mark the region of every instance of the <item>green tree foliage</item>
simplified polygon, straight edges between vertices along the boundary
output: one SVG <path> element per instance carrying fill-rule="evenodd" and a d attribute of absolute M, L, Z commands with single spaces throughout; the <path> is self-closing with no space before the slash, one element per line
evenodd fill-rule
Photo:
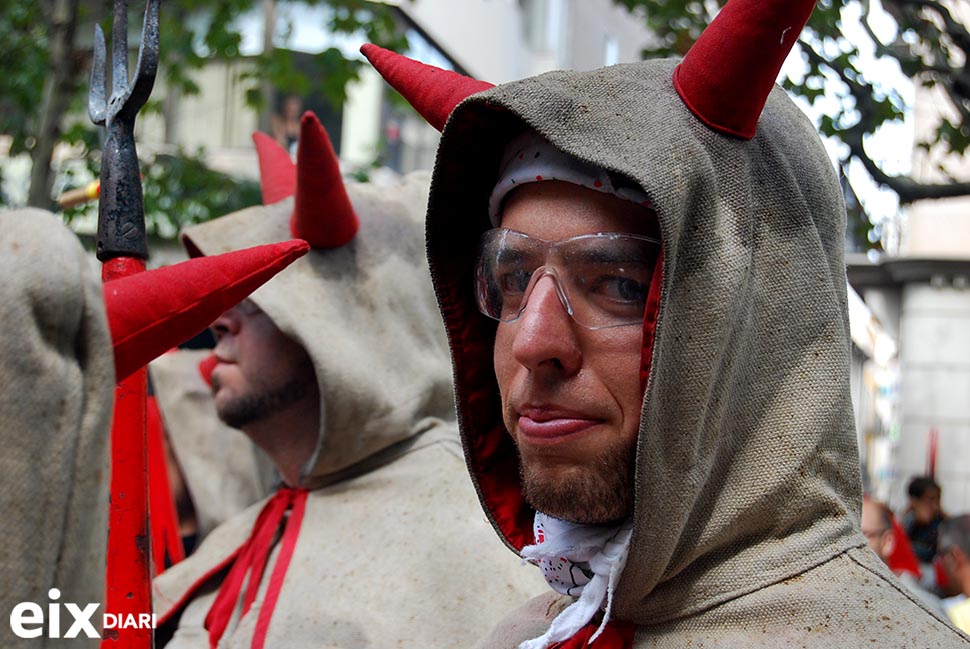
<path fill-rule="evenodd" d="M 28 3 L 0 0 L 0 61 L 6 74 L 0 76 L 0 134 L 10 146 L 8 155 L 35 154 L 46 137 L 72 146 L 73 164 L 53 170 L 61 176 L 55 184 L 48 177 L 40 198 L 30 204 L 52 208 L 51 185 L 57 190 L 84 185 L 99 173 L 100 135 L 87 117 L 92 35 L 96 19 L 110 38 L 111 3 L 106 0 L 42 0 Z M 266 0 L 165 0 L 161 6 L 159 83 L 164 83 L 171 96 L 184 97 L 201 93 L 196 73 L 213 61 L 241 60 L 241 16 L 262 9 Z M 260 202 L 257 186 L 208 169 L 202 152 L 187 152 L 179 149 L 177 153 L 142 161 L 147 229 L 150 234 L 170 237 L 185 224 L 202 221 Z M 337 107 L 345 101 L 347 84 L 356 79 L 361 62 L 330 48 L 312 57 L 312 66 L 298 65 L 292 52 L 285 48 L 288 26 L 277 26 L 277 45 L 259 55 L 245 58 L 250 63 L 242 77 L 249 107 L 262 112 L 268 104 L 265 88 L 304 95 L 312 87 Z M 384 4 L 357 0 L 302 0 L 297 4 L 329 7 L 323 28 L 336 36 L 358 34 L 369 41 L 400 50 L 407 45 L 393 9 Z M 57 36 L 68 53 L 69 82 L 52 89 L 45 81 L 56 64 L 64 68 L 64 61 L 52 60 Z M 145 0 L 129 0 L 129 26 L 133 57 L 145 7 Z M 63 108 L 54 118 L 60 129 L 41 129 L 43 106 L 50 104 L 50 92 L 61 92 Z M 152 99 L 144 110 L 166 115 L 164 101 Z M 64 217 L 69 222 L 92 208 L 82 206 L 65 210 Z M 12 201 L 0 193 L 0 206 Z M 49 153 L 46 161 L 39 164 L 50 170 Z M 288 0 L 276 0 L 283 7 Z"/>
<path fill-rule="evenodd" d="M 192 78 L 192 72 L 200 69 L 213 59 L 226 60 L 238 58 L 242 38 L 238 21 L 241 15 L 261 7 L 259 0 L 168 0 L 163 7 L 161 30 L 161 71 L 168 85 L 178 87 L 182 93 L 189 95 L 198 94 L 200 90 Z M 284 49 L 271 49 L 253 58 L 253 69 L 243 76 L 249 83 L 247 96 L 250 106 L 258 111 L 265 108 L 266 98 L 261 95 L 260 81 L 269 81 L 279 91 L 305 95 L 313 84 L 322 84 L 325 97 L 337 106 L 345 101 L 347 84 L 356 78 L 361 61 L 344 57 L 340 51 L 331 47 L 315 55 L 313 78 L 296 67 L 291 51 Z M 365 40 L 398 50 L 406 48 L 406 42 L 392 9 L 386 5 L 364 0 L 300 0 L 299 4 L 310 6 L 326 6 L 330 8 L 324 29 L 335 35 L 361 34 Z"/>
<path fill-rule="evenodd" d="M 1 0 L 0 5 L 0 68 L 5 72 L 0 77 L 0 132 L 11 136 L 10 153 L 14 155 L 25 152 L 33 142 L 32 121 L 36 116 L 44 81 L 48 55 L 47 42 L 47 32 L 42 22 L 39 4 L 34 2 L 18 2 L 14 0 Z"/>
<path fill-rule="evenodd" d="M 889 42 L 881 41 L 869 24 L 874 7 L 870 0 L 820 0 L 799 40 L 808 71 L 800 83 L 786 82 L 787 89 L 813 103 L 818 102 L 833 77 L 839 81 L 840 107 L 822 117 L 819 128 L 824 134 L 838 138 L 845 144 L 845 158 L 859 159 L 874 181 L 895 191 L 903 205 L 920 199 L 970 195 L 970 179 L 955 178 L 945 164 L 939 168 L 948 182 L 919 182 L 908 176 L 886 173 L 866 150 L 865 140 L 885 123 L 901 119 L 910 106 L 896 89 L 886 87 L 869 77 L 860 65 L 860 37 L 844 33 L 842 10 L 846 4 L 857 4 L 861 10 L 863 34 L 878 57 L 896 61 L 901 71 L 921 86 L 942 90 L 949 103 L 952 115 L 942 117 L 929 137 L 917 145 L 940 155 L 941 160 L 951 155 L 963 156 L 970 145 L 970 32 L 953 9 L 963 0 L 882 0 L 882 6 L 897 23 L 896 36 Z M 657 45 L 644 51 L 644 57 L 682 56 L 726 0 L 614 0 L 618 4 L 638 13 L 657 37 Z"/>
<path fill-rule="evenodd" d="M 173 239 L 184 226 L 202 222 L 260 203 L 261 191 L 257 182 L 236 178 L 211 169 L 206 165 L 203 151 L 192 153 L 180 150 L 175 155 L 161 154 L 153 157 L 150 164 L 142 164 L 146 230 L 148 236 L 163 239 Z M 67 183 L 82 187 L 98 170 L 98 159 L 92 158 L 85 161 L 84 169 L 71 168 L 65 171 Z M 68 223 L 90 215 L 92 206 L 81 204 L 64 209 L 62 215 Z M 72 176 L 77 178 L 72 184 Z"/>

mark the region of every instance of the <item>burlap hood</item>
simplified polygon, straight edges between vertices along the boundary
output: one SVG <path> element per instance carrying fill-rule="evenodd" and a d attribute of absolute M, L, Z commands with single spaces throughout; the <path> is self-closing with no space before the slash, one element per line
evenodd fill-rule
<path fill-rule="evenodd" d="M 44 640 L 16 639 L 6 621 L 15 603 L 34 602 L 46 607 L 49 588 L 60 589 L 60 601 L 86 603 L 103 601 L 108 485 L 108 448 L 114 381 L 112 350 L 99 279 L 93 265 L 75 236 L 52 214 L 34 208 L 0 213 L 0 332 L 0 446 L 0 474 L 4 483 L 0 495 L 0 584 L 0 611 L 4 618 L 0 644 L 5 647 L 49 646 Z"/>
<path fill-rule="evenodd" d="M 360 472 L 366 459 L 427 429 L 427 418 L 453 419 L 451 380 L 445 342 L 440 333 L 440 320 L 431 297 L 422 239 L 421 223 L 428 190 L 428 174 L 410 174 L 391 187 L 349 182 L 346 189 L 360 221 L 360 230 L 350 244 L 334 249 L 313 249 L 251 296 L 283 332 L 302 344 L 312 357 L 321 394 L 321 424 L 316 452 L 302 473 L 301 485 L 314 488 Z M 213 254 L 291 238 L 289 221 L 293 206 L 292 198 L 267 206 L 254 207 L 187 229 L 182 238 L 190 254 Z"/>
<path fill-rule="evenodd" d="M 654 624 L 688 615 L 800 573 L 866 541 L 857 531 L 861 493 L 848 375 L 850 352 L 843 253 L 844 207 L 836 175 L 811 123 L 777 86 L 771 94 L 754 139 L 747 141 L 716 134 L 698 121 L 686 108 L 671 84 L 674 61 L 655 61 L 582 72 L 555 72 L 499 86 L 469 98 L 454 110 L 444 130 L 434 174 L 428 214 L 428 249 L 432 274 L 453 353 L 460 424 L 467 462 L 493 524 L 511 548 L 532 542 L 532 512 L 521 498 L 514 447 L 501 422 L 499 394 L 491 362 L 495 323 L 477 313 L 472 290 L 472 269 L 478 237 L 489 225 L 486 206 L 505 144 L 525 127 L 532 128 L 568 154 L 631 178 L 649 195 L 660 220 L 664 258 L 661 296 L 654 343 L 643 352 L 649 371 L 637 448 L 635 518 L 631 553 L 616 594 L 613 613 L 622 620 Z"/>

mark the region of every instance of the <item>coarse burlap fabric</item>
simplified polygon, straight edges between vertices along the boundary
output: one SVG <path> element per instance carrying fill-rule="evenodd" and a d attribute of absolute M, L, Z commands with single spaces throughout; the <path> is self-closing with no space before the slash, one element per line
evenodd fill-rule
<path fill-rule="evenodd" d="M 522 564 L 501 546 L 478 507 L 474 490 L 468 480 L 454 424 L 429 420 L 420 441 L 387 465 L 337 484 L 310 492 L 300 535 L 266 639 L 266 647 L 361 648 L 383 649 L 387 647 L 438 648 L 467 647 L 494 627 L 512 604 L 543 592 L 547 587 L 536 569 Z M 187 565 L 195 575 L 216 564 L 248 534 L 263 502 L 216 529 L 195 553 L 156 580 L 155 603 L 158 612 L 172 609 L 180 594 L 169 577 Z M 210 646 L 203 622 L 216 593 L 213 581 L 185 606 L 176 633 L 166 649 L 202 649 Z M 220 644 L 220 648 L 248 649 L 269 579 L 264 577 L 253 609 Z M 268 563 L 267 573 L 273 569 L 280 548 L 276 545 Z"/>
<path fill-rule="evenodd" d="M 0 475 L 3 482 L 0 501 L 0 646 L 31 648 L 59 645 L 62 641 L 47 639 L 46 623 L 40 638 L 22 639 L 15 636 L 9 623 L 10 610 L 20 602 L 36 602 L 47 613 L 50 589 L 57 588 L 61 593 L 58 601 L 84 605 L 103 602 L 109 483 L 108 445 L 114 382 L 112 348 L 104 309 L 101 285 L 94 266 L 75 236 L 52 214 L 34 208 L 0 213 L 0 348 Z M 98 640 L 81 636 L 71 646 L 97 646 Z M 61 633 L 66 632 L 72 621 L 62 613 Z"/>
<path fill-rule="evenodd" d="M 707 646 L 898 646 L 901 629 L 912 629 L 919 646 L 965 646 L 965 638 L 916 603 L 866 549 L 859 527 L 861 485 L 849 387 L 850 348 L 843 255 L 844 207 L 836 175 L 811 123 L 777 86 L 769 97 L 756 137 L 749 141 L 719 135 L 702 125 L 685 107 L 671 85 L 675 61 L 655 61 L 582 72 L 555 72 L 499 86 L 469 98 L 452 112 L 440 144 L 429 204 L 428 246 L 431 271 L 453 351 L 460 425 L 467 454 L 486 445 L 482 438 L 503 431 L 491 357 L 495 324 L 477 313 L 470 282 L 478 237 L 490 227 L 486 206 L 505 144 L 525 128 L 532 128 L 567 154 L 633 179 L 648 195 L 660 221 L 664 254 L 661 300 L 637 447 L 634 527 L 630 556 L 615 595 L 613 617 L 639 624 L 635 646 L 683 647 L 700 640 Z M 511 616 L 483 646 L 512 647 L 543 632 L 561 608 L 545 597 L 523 613 Z"/>
<path fill-rule="evenodd" d="M 346 189 L 360 220 L 360 231 L 350 243 L 337 249 L 314 249 L 250 296 L 272 319 L 278 328 L 306 348 L 313 362 L 321 395 L 321 423 L 317 450 L 301 476 L 301 486 L 314 487 L 344 476 L 353 466 L 386 447 L 412 436 L 414 424 L 424 416 L 454 419 L 447 349 L 428 284 L 421 223 L 428 190 L 427 173 L 415 173 L 402 178 L 396 187 L 390 188 L 364 183 L 349 183 Z M 185 230 L 184 238 L 188 251 L 211 255 L 291 238 L 288 221 L 294 202 L 289 199 L 269 206 L 256 206 Z"/>
<path fill-rule="evenodd" d="M 321 394 L 321 428 L 317 451 L 302 474 L 301 485 L 310 489 L 300 533 L 266 636 L 266 647 L 449 647 L 465 645 L 491 628 L 512 603 L 541 593 L 546 586 L 540 576 L 503 550 L 482 514 L 462 461 L 454 415 L 448 352 L 432 292 L 423 245 L 423 217 L 429 183 L 428 173 L 417 173 L 388 186 L 348 183 L 347 190 L 361 223 L 356 239 L 343 248 L 311 251 L 251 296 L 282 330 L 307 348 L 313 361 Z M 264 500 L 212 531 L 195 553 L 154 580 L 155 610 L 166 627 L 177 626 L 169 648 L 209 647 L 204 621 L 224 573 L 213 573 L 248 536 Z M 186 230 L 187 248 L 209 254 L 287 238 L 292 199 L 246 210 Z M 249 647 L 279 550 L 273 550 L 252 609 L 222 637 L 220 648 Z"/>
<path fill-rule="evenodd" d="M 269 494 L 278 480 L 275 469 L 269 459 L 239 430 L 228 427 L 217 417 L 210 388 L 199 372 L 199 365 L 212 351 L 185 349 L 164 354 L 149 365 L 149 374 L 171 448 L 181 470 L 185 485 L 195 510 L 200 541 L 219 525 Z"/>

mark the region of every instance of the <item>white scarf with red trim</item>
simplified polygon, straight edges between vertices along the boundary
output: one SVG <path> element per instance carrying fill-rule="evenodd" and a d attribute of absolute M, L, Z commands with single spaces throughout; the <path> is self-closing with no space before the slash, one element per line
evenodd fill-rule
<path fill-rule="evenodd" d="M 614 590 L 627 559 L 632 531 L 632 519 L 616 526 L 596 526 L 571 523 L 537 512 L 534 523 L 536 544 L 522 548 L 521 557 L 539 565 L 548 584 L 559 593 L 578 598 L 575 602 L 560 613 L 553 621 L 544 635 L 519 644 L 519 649 L 544 649 L 550 644 L 567 640 L 588 623 L 598 611 L 604 610 L 602 622 L 590 641 L 594 641 L 602 632 L 609 621 Z"/>

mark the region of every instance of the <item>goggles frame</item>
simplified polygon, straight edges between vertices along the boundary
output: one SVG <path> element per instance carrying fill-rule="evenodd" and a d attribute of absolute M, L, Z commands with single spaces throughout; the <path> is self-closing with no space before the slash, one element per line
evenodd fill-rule
<path fill-rule="evenodd" d="M 646 236 L 613 232 L 590 233 L 553 241 L 541 239 L 509 228 L 493 228 L 485 232 L 480 239 L 475 268 L 474 294 L 479 311 L 484 315 L 500 322 L 515 322 L 524 312 L 535 286 L 545 277 L 551 277 L 562 306 L 574 322 L 587 329 L 594 330 L 642 323 L 649 288 L 661 245 L 659 240 Z M 623 287 L 642 290 L 642 300 L 638 302 L 620 295 Z M 529 259 L 538 258 L 542 257 L 542 264 L 528 264 Z M 581 272 L 584 264 L 593 270 L 593 274 Z M 617 250 L 616 242 L 626 244 L 626 249 Z M 510 240 L 523 242 L 521 246 L 509 245 Z M 504 284 L 513 283 L 510 291 Z M 512 302 L 512 308 L 505 307 L 508 301 Z M 635 267 L 640 275 L 630 269 Z"/>

